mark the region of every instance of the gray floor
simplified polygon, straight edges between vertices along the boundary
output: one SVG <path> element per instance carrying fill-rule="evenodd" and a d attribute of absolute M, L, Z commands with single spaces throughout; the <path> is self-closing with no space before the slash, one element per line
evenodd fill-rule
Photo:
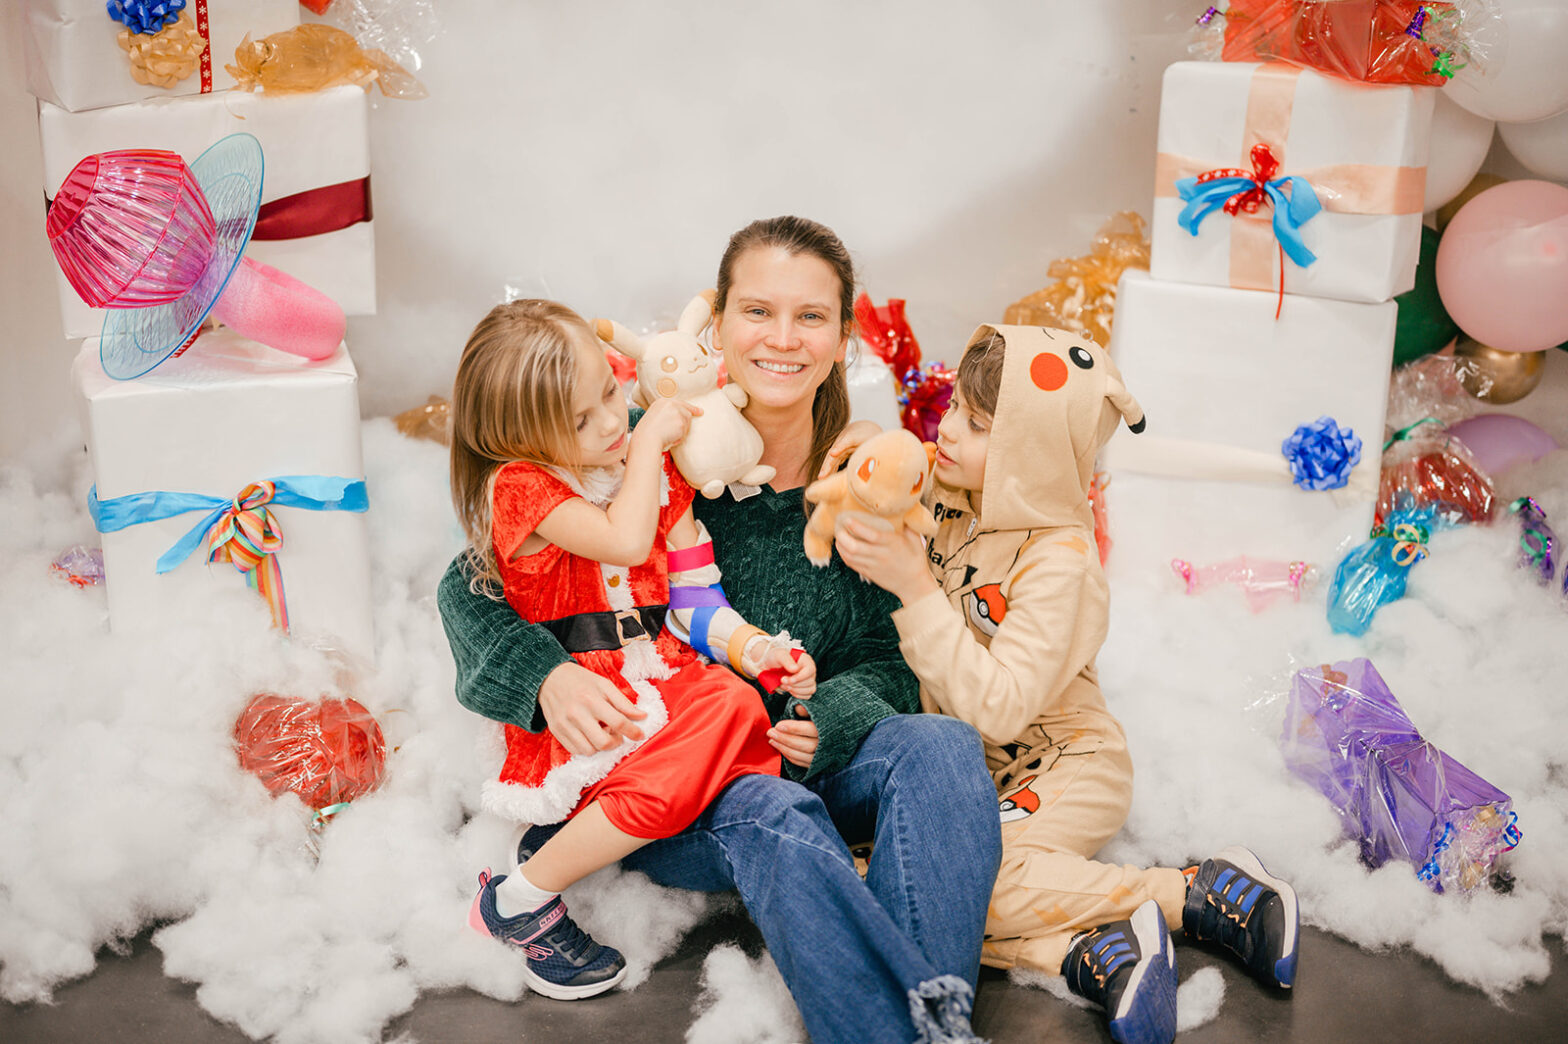
<path fill-rule="evenodd" d="M 1547 1042 L 1568 1040 L 1568 978 L 1563 969 L 1561 940 L 1549 940 L 1555 962 L 1551 979 L 1510 997 L 1506 1008 L 1492 1004 L 1478 992 L 1452 984 L 1432 963 L 1404 952 L 1372 954 L 1310 928 L 1303 933 L 1300 981 L 1292 998 L 1267 993 L 1225 961 L 1185 946 L 1178 951 L 1183 977 L 1202 967 L 1220 967 L 1227 988 L 1219 1017 L 1179 1038 L 1192 1044 L 1273 1041 Z M 388 1040 L 405 1034 L 424 1044 L 508 1044 L 618 1039 L 650 1044 L 683 1042 L 704 954 L 716 942 L 734 938 L 754 951 L 761 942 L 742 916 L 724 915 L 703 925 L 639 989 L 569 1005 L 530 996 L 513 1005 L 464 992 L 424 995 L 411 1012 L 388 1027 Z M 0 1041 L 16 1044 L 110 1041 L 119 1044 L 242 1044 L 248 1039 L 232 1027 L 215 1021 L 196 1005 L 193 986 L 163 977 L 159 953 L 146 934 L 136 939 L 129 957 L 105 954 L 93 976 L 58 990 L 55 1005 L 18 1008 L 0 1003 Z M 995 1044 L 1110 1041 L 1098 1016 L 986 971 L 978 995 L 974 1026 Z"/>

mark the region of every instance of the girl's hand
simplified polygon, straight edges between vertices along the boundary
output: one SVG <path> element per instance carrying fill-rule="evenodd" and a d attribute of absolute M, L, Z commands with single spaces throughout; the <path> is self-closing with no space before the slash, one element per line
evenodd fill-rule
<path fill-rule="evenodd" d="M 688 433 L 692 417 L 701 415 L 703 411 L 687 402 L 675 399 L 661 398 L 650 405 L 634 430 L 631 438 L 638 441 L 655 440 L 660 452 L 666 452 L 682 441 Z"/>
<path fill-rule="evenodd" d="M 890 524 L 878 519 L 855 515 L 845 517 L 835 538 L 836 549 L 844 562 L 863 577 L 897 596 L 905 606 L 939 588 L 931 573 L 923 542 L 918 534 L 906 527 L 895 533 Z"/>
<path fill-rule="evenodd" d="M 819 739 L 817 727 L 809 718 L 805 707 L 797 705 L 796 714 L 800 720 L 783 720 L 768 730 L 767 737 L 769 743 L 790 763 L 801 768 L 809 768 L 817 748 Z"/>
<path fill-rule="evenodd" d="M 862 444 L 882 431 L 879 426 L 869 420 L 858 420 L 847 425 L 830 447 L 816 478 L 819 480 L 827 477 L 837 470 L 842 461 L 850 455 Z"/>
<path fill-rule="evenodd" d="M 810 655 L 802 651 L 788 648 L 773 649 L 763 658 L 762 669 L 779 668 L 786 672 L 777 690 L 802 699 L 809 699 L 814 693 L 816 685 L 816 669 L 814 661 Z"/>
<path fill-rule="evenodd" d="M 549 729 L 567 750 L 574 755 L 586 755 L 613 748 L 628 739 L 634 741 L 642 738 L 644 732 L 634 722 L 647 717 L 647 712 L 639 708 L 613 683 L 576 663 L 561 664 L 547 676 L 539 691 L 539 704 Z"/>

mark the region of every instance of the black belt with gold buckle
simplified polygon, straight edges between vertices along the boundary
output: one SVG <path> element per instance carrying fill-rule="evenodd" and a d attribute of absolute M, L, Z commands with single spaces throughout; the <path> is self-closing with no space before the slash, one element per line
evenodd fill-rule
<path fill-rule="evenodd" d="M 653 640 L 659 635 L 668 606 L 663 604 L 625 610 L 583 613 L 540 623 L 553 634 L 568 653 L 619 649 L 634 641 Z"/>

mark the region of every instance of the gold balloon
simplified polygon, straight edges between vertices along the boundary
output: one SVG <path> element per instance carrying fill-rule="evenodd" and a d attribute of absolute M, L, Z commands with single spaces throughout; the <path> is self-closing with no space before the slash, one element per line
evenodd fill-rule
<path fill-rule="evenodd" d="M 1467 392 L 1485 402 L 1501 405 L 1518 401 L 1534 390 L 1541 381 L 1545 365 L 1544 352 L 1511 352 L 1498 350 L 1463 336 L 1455 347 L 1455 358 L 1470 360 L 1470 364 L 1460 368 L 1460 379 Z"/>
<path fill-rule="evenodd" d="M 1477 174 L 1457 196 L 1436 211 L 1435 220 L 1436 231 L 1441 232 L 1465 204 L 1476 195 L 1485 190 L 1505 183 L 1506 179 L 1495 174 L 1482 172 Z"/>

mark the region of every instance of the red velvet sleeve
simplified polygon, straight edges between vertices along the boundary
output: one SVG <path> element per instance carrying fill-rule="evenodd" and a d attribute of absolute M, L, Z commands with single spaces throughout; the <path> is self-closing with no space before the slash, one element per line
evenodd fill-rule
<path fill-rule="evenodd" d="M 579 495 L 558 476 L 532 463 L 514 462 L 501 467 L 496 479 L 492 495 L 492 527 L 495 552 L 499 561 L 509 561 L 517 549 L 547 515 L 563 502 Z"/>
<path fill-rule="evenodd" d="M 691 506 L 696 494 L 695 490 L 678 471 L 670 455 L 666 454 L 664 458 L 664 469 L 669 491 L 668 503 L 661 509 L 661 532 L 667 533 L 670 529 Z"/>

